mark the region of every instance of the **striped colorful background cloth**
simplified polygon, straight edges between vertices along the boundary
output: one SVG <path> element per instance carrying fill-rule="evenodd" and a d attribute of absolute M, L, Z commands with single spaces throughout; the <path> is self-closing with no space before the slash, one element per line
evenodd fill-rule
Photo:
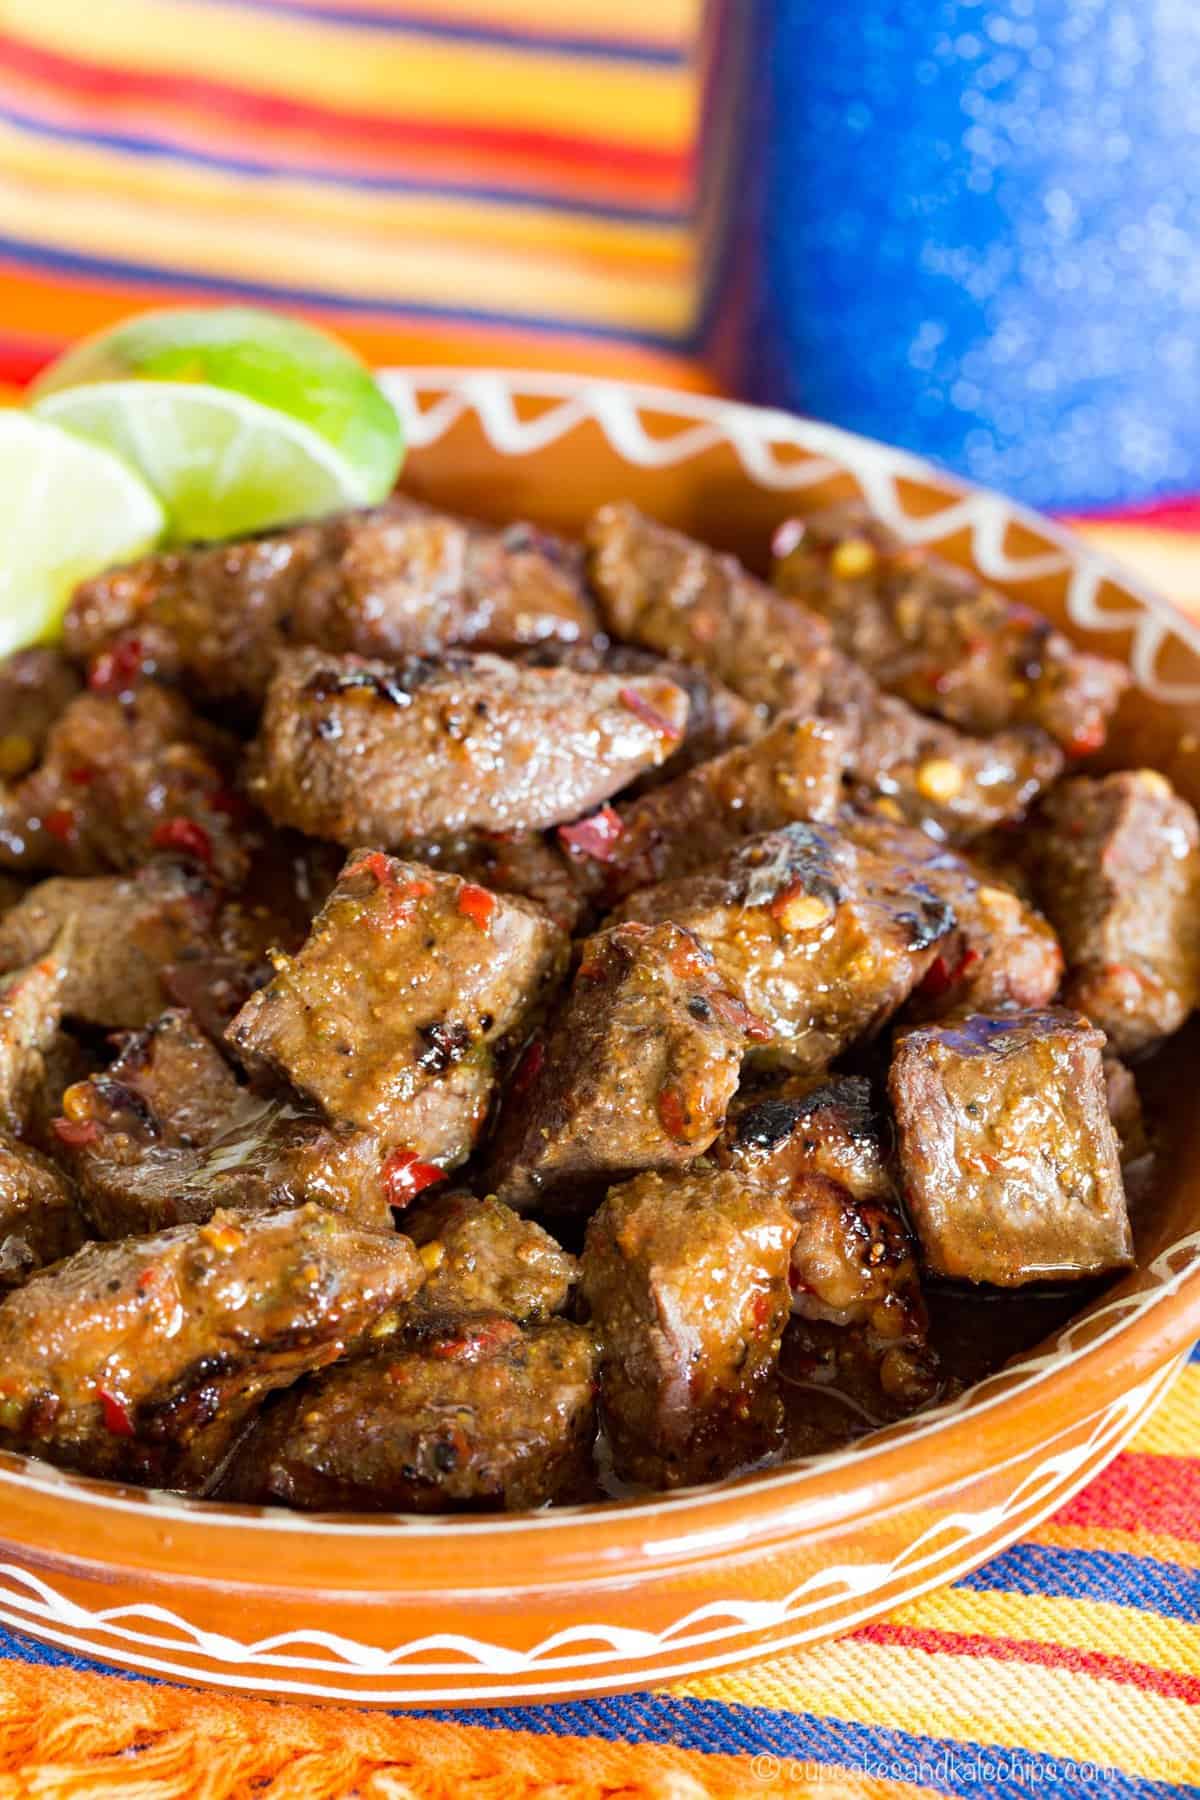
<path fill-rule="evenodd" d="M 732 125 L 748 82 L 753 0 L 0 0 L 0 382 L 21 383 L 76 337 L 145 305 L 236 297 L 280 305 L 334 325 L 376 362 L 469 362 L 581 369 L 696 386 L 712 385 L 738 321 L 744 259 L 729 222 L 745 144 Z M 1090 1791 L 1124 1800 L 1200 1793 L 1200 1361 L 1194 1356 L 1163 1406 L 1102 1476 L 1032 1536 L 963 1580 L 837 1642 L 648 1693 L 550 1707 L 407 1717 L 241 1701 L 104 1672 L 58 1651 L 0 1633 L 0 1800 L 461 1800 L 698 1800 L 702 1796 L 891 1800 L 926 1794 L 1044 1800 Z M 1200 614 L 1200 511 L 1176 507 L 1084 528 Z"/>

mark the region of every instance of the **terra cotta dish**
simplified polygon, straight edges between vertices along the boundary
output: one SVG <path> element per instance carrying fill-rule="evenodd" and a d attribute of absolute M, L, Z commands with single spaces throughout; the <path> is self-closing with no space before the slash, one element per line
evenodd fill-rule
<path fill-rule="evenodd" d="M 1155 1206 L 1133 1271 L 1051 1338 L 952 1402 L 872 1434 L 843 1451 L 750 1474 L 719 1487 L 512 1517 L 397 1518 L 313 1516 L 185 1500 L 74 1477 L 10 1454 L 0 1455 L 0 1619 L 21 1631 L 131 1669 L 249 1691 L 390 1704 L 472 1704 L 603 1692 L 729 1664 L 841 1631 L 968 1570 L 1034 1525 L 1101 1469 L 1168 1386 L 1200 1324 L 1200 1118 L 1169 1118 Z M 1200 804 L 1200 632 L 1067 534 L 994 495 L 965 488 L 903 453 L 771 411 L 617 384 L 484 372 L 392 371 L 383 380 L 409 423 L 408 489 L 449 509 L 502 520 L 519 515 L 573 533 L 596 506 L 616 495 L 761 567 L 775 525 L 857 491 L 907 541 L 935 544 L 1039 607 L 1083 643 L 1128 661 L 1135 683 L 1111 738 L 1110 763 L 1159 766 L 1194 804 Z M 1200 1061 L 1195 1025 L 1171 1045 L 1182 1092 Z"/>

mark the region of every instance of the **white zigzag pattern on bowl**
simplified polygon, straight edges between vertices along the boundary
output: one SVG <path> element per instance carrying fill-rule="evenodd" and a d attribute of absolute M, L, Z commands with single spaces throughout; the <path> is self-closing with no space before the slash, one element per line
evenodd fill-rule
<path fill-rule="evenodd" d="M 474 411 L 493 449 L 514 458 L 543 449 L 590 421 L 599 427 L 620 457 L 637 467 L 660 468 L 681 464 L 727 442 L 733 448 L 747 476 L 761 488 L 799 492 L 844 469 L 854 477 L 871 509 L 910 544 L 941 542 L 960 531 L 970 531 L 973 563 L 986 578 L 1009 586 L 1068 570 L 1067 615 L 1081 630 L 1132 632 L 1129 662 L 1138 686 L 1159 700 L 1176 704 L 1200 702 L 1200 683 L 1171 683 L 1156 674 L 1160 658 L 1173 636 L 1200 656 L 1200 630 L 1177 618 L 1157 595 L 1143 589 L 1105 557 L 1089 551 L 1045 519 L 987 490 L 970 490 L 916 456 L 792 415 L 692 394 L 590 380 L 478 371 L 395 369 L 379 377 L 403 421 L 410 444 L 420 449 L 440 440 L 465 413 Z M 896 483 L 907 477 L 945 490 L 946 505 L 918 518 L 906 512 Z M 1017 558 L 1005 549 L 1009 526 L 1016 520 L 1053 548 Z M 1106 580 L 1135 595 L 1138 607 L 1112 610 L 1098 606 L 1099 589 Z M 662 412 L 693 421 L 671 436 L 651 435 L 641 415 Z M 555 402 L 533 419 L 520 419 L 513 393 Z M 779 460 L 774 444 L 809 452 L 808 461 Z M 420 395 L 434 391 L 439 396 L 424 407 Z"/>
<path fill-rule="evenodd" d="M 1086 1441 L 1047 1458 L 998 1507 L 950 1515 L 933 1525 L 891 1562 L 833 1566 L 813 1574 L 780 1601 L 715 1601 L 694 1610 L 663 1631 L 583 1625 L 560 1631 L 524 1652 L 453 1633 L 433 1634 L 392 1649 L 362 1644 L 336 1634 L 303 1629 L 249 1642 L 196 1627 L 160 1605 L 138 1604 L 92 1611 L 56 1591 L 42 1578 L 11 1564 L 0 1564 L 0 1619 L 51 1636 L 58 1629 L 102 1654 L 121 1658 L 123 1649 L 137 1650 L 140 1667 L 171 1668 L 145 1654 L 151 1652 L 196 1654 L 228 1668 L 383 1675 L 402 1666 L 407 1677 L 461 1675 L 471 1662 L 482 1672 L 502 1676 L 543 1668 L 556 1673 L 722 1643 L 746 1632 L 777 1628 L 823 1610 L 834 1597 L 865 1599 L 899 1576 L 936 1579 L 947 1557 L 962 1552 L 983 1535 L 991 1542 L 1009 1521 L 1024 1529 L 1040 1505 L 1060 1503 L 1073 1476 L 1087 1472 L 1097 1457 L 1118 1447 L 1178 1367 L 1178 1362 L 1112 1404 L 1097 1420 Z"/>

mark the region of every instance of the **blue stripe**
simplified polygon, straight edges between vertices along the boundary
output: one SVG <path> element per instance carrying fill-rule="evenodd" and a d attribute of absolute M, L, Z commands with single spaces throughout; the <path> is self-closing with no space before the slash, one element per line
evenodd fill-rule
<path fill-rule="evenodd" d="M 779 1792 L 803 1786 L 805 1764 L 825 1766 L 827 1781 L 836 1769 L 920 1783 L 942 1794 L 976 1800 L 1052 1800 L 1090 1790 L 1108 1800 L 1169 1800 L 1173 1796 L 1200 1796 L 1200 1787 L 1144 1778 L 1111 1767 L 1027 1750 L 984 1745 L 801 1713 L 641 1693 L 600 1701 L 572 1703 L 542 1708 L 496 1708 L 470 1714 L 471 1721 L 490 1728 L 598 1737 L 613 1741 L 667 1744 L 700 1752 L 778 1758 Z M 467 1715 L 443 1709 L 423 1715 L 461 1724 Z M 752 1778 L 746 1784 L 747 1800 L 755 1789 Z M 760 1765 L 764 1787 L 770 1771 Z"/>
<path fill-rule="evenodd" d="M 686 225 L 690 216 L 684 209 L 624 208 L 555 193 L 549 190 L 517 187 L 491 187 L 470 182 L 428 183 L 358 170 L 345 172 L 309 168 L 305 165 L 231 157 L 187 147 L 147 135 L 131 135 L 59 126 L 5 105 L 0 107 L 0 119 L 32 135 L 85 147 L 98 146 L 146 159 L 210 168 L 220 172 L 274 180 L 290 177 L 326 186 L 434 198 L 466 199 L 486 203 L 529 205 L 552 214 L 579 215 L 628 224 Z"/>
<path fill-rule="evenodd" d="M 803 1785 L 803 1764 L 823 1765 L 828 1779 L 838 1769 L 915 1782 L 962 1800 L 1074 1800 L 1087 1788 L 1109 1800 L 1171 1800 L 1172 1796 L 1200 1798 L 1200 1788 L 1144 1778 L 1111 1767 L 1024 1750 L 974 1744 L 968 1740 L 927 1736 L 806 1713 L 651 1693 L 633 1693 L 605 1699 L 529 1707 L 511 1706 L 470 1710 L 432 1709 L 400 1715 L 499 1729 L 640 1744 L 664 1744 L 703 1753 L 777 1758 L 781 1788 Z M 157 1681 L 0 1630 L 0 1656 L 33 1665 Z M 757 1782 L 766 1790 L 771 1770 L 749 1768 L 748 1796 Z"/>
<path fill-rule="evenodd" d="M 1067 1598 L 1106 1601 L 1192 1623 L 1200 1621 L 1200 1570 L 1119 1552 L 1072 1550 L 1020 1542 L 954 1584 L 958 1587 L 978 1591 L 1000 1591 Z"/>
<path fill-rule="evenodd" d="M 451 22 L 427 16 L 418 10 L 403 18 L 371 12 L 291 4 L 289 0 L 240 0 L 243 10 L 256 10 L 324 24 L 368 30 L 393 35 L 420 36 L 522 50 L 565 54 L 589 58 L 604 58 L 663 67 L 680 67 L 688 60 L 685 49 L 634 41 L 625 38 L 560 36 L 480 23 Z M 203 0 L 208 4 L 226 4 L 228 0 Z"/>
<path fill-rule="evenodd" d="M 576 336 L 593 341 L 640 344 L 686 356 L 696 348 L 694 330 L 680 337 L 546 317 L 542 315 L 484 311 L 370 297 L 346 298 L 316 290 L 263 284 L 86 256 L 0 236 L 0 255 L 37 267 L 115 281 L 130 281 L 158 287 L 234 296 L 276 305 L 291 303 L 343 314 L 374 313 L 393 320 L 426 319 L 449 323 L 464 322 L 490 327 L 520 329 L 550 336 Z"/>
<path fill-rule="evenodd" d="M 1200 1362 L 1200 1342 L 1197 1342 L 1192 1348 L 1188 1358 L 1189 1362 Z"/>

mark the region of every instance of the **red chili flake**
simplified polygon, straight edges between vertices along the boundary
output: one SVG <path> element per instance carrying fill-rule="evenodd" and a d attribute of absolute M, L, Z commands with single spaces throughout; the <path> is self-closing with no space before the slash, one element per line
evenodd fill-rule
<path fill-rule="evenodd" d="M 939 953 L 934 959 L 920 985 L 919 992 L 930 998 L 937 998 L 959 984 L 976 964 L 982 960 L 982 953 L 973 947 L 967 946 L 957 961 L 951 964 Z"/>
<path fill-rule="evenodd" d="M 88 685 L 93 692 L 104 694 L 116 694 L 128 689 L 143 671 L 145 664 L 144 648 L 138 639 L 128 639 L 97 655 L 93 661 L 88 675 Z"/>
<path fill-rule="evenodd" d="M 477 1325 L 467 1326 L 460 1331 L 436 1338 L 429 1343 L 429 1350 L 434 1357 L 444 1360 L 466 1360 L 475 1361 L 492 1355 L 521 1338 L 521 1329 L 515 1321 L 507 1318 L 497 1318 Z"/>
<path fill-rule="evenodd" d="M 664 1087 L 657 1096 L 657 1111 L 661 1122 L 669 1137 L 679 1144 L 689 1142 L 693 1134 L 686 1103 L 676 1087 Z"/>
<path fill-rule="evenodd" d="M 111 1434 L 123 1437 L 132 1437 L 134 1433 L 134 1424 L 127 1405 L 119 1398 L 103 1388 L 97 1387 L 96 1394 L 101 1407 L 104 1424 Z"/>
<path fill-rule="evenodd" d="M 774 1319 L 776 1308 L 770 1291 L 762 1290 L 755 1296 L 750 1309 L 750 1317 L 752 1328 L 756 1331 L 762 1331 Z"/>
<path fill-rule="evenodd" d="M 191 820 L 181 817 L 175 817 L 164 821 L 156 826 L 151 836 L 151 844 L 154 849 L 181 854 L 211 866 L 213 861 L 213 848 L 210 836 L 202 827 Z"/>
<path fill-rule="evenodd" d="M 593 814 L 570 825 L 560 826 L 557 833 L 559 840 L 570 853 L 591 857 L 601 862 L 613 861 L 616 851 L 616 845 L 624 830 L 623 821 L 613 808 L 606 804 Z"/>
<path fill-rule="evenodd" d="M 740 1030 L 753 1041 L 768 1042 L 773 1035 L 770 1026 L 735 995 L 719 988 L 706 994 L 714 1012 L 731 1028 Z"/>
<path fill-rule="evenodd" d="M 465 883 L 459 893 L 457 903 L 458 911 L 469 919 L 483 931 L 488 931 L 497 906 L 496 897 L 488 890 L 474 883 Z"/>
<path fill-rule="evenodd" d="M 1102 719 L 1094 719 L 1089 723 L 1079 726 L 1073 733 L 1069 741 L 1064 747 L 1069 756 L 1080 757 L 1094 753 L 1104 746 L 1106 738 L 1106 727 Z"/>
<path fill-rule="evenodd" d="M 639 690 L 630 685 L 619 690 L 618 698 L 625 707 L 660 736 L 671 741 L 678 741 L 682 736 L 682 730 L 652 705 Z"/>
<path fill-rule="evenodd" d="M 46 814 L 42 822 L 45 830 L 63 844 L 70 844 L 77 836 L 78 822 L 75 813 L 67 808 L 54 808 Z"/>
<path fill-rule="evenodd" d="M 67 769 L 67 779 L 74 785 L 84 787 L 89 786 L 95 779 L 95 770 L 87 766 L 81 765 Z"/>
<path fill-rule="evenodd" d="M 392 923 L 400 923 L 411 913 L 413 904 L 418 899 L 431 896 L 435 891 L 433 884 L 423 878 L 401 881 L 397 878 L 391 861 L 382 851 L 372 851 L 345 869 L 342 880 L 365 872 L 372 875 L 389 900 Z"/>
<path fill-rule="evenodd" d="M 540 1039 L 534 1039 L 527 1046 L 518 1063 L 511 1082 L 511 1093 L 519 1098 L 529 1091 L 544 1065 L 546 1052 L 544 1042 Z"/>
<path fill-rule="evenodd" d="M 93 1143 L 100 1135 L 100 1125 L 94 1120 L 84 1120 L 78 1121 L 60 1116 L 51 1121 L 51 1128 L 56 1138 L 65 1145 L 71 1148 L 81 1148 Z"/>
<path fill-rule="evenodd" d="M 397 1209 L 405 1208 L 424 1189 L 446 1179 L 446 1172 L 437 1166 L 420 1159 L 415 1152 L 399 1148 L 389 1156 L 383 1165 L 382 1179 L 388 1204 Z"/>

